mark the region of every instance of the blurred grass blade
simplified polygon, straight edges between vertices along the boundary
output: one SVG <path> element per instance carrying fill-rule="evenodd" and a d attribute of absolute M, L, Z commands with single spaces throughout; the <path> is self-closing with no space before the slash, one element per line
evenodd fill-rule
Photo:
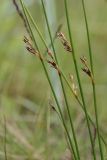
<path fill-rule="evenodd" d="M 8 160 L 7 155 L 7 130 L 6 121 L 6 117 L 4 115 L 4 150 L 5 160 Z"/>

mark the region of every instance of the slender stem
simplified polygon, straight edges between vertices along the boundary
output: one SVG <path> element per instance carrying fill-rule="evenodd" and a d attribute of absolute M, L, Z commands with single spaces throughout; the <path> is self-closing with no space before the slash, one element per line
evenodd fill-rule
<path fill-rule="evenodd" d="M 56 102 L 58 109 L 59 112 L 61 117 L 62 122 L 66 132 L 67 136 L 69 140 L 70 145 L 72 149 L 71 153 L 72 151 L 75 159 L 76 160 L 77 159 L 76 156 L 72 141 L 71 142 L 71 137 L 70 136 L 65 122 L 61 109 L 60 105 L 58 101 L 54 90 L 51 82 L 46 68 L 45 65 L 44 61 L 42 59 L 41 62 L 46 75 L 48 81 L 51 89 Z M 25 15 L 27 13 L 29 16 L 31 20 L 31 18 L 29 12 L 23 3 L 22 0 L 20 0 L 22 6 L 24 11 L 25 11 Z M 35 44 L 35 40 L 34 35 L 32 31 L 31 27 L 30 27 L 30 31 L 32 35 L 32 37 L 34 38 L 34 42 Z M 38 50 L 39 52 L 39 47 Z M 29 25 L 30 26 L 30 22 Z"/>
<path fill-rule="evenodd" d="M 64 4 L 65 8 L 66 16 L 68 29 L 70 41 L 72 48 L 72 55 L 75 68 L 76 73 L 79 86 L 82 100 L 84 108 L 86 118 L 87 124 L 88 129 L 90 138 L 91 146 L 92 146 L 93 156 L 94 160 L 96 160 L 96 156 L 94 147 L 93 143 L 93 139 L 90 126 L 89 121 L 88 114 L 84 98 L 84 96 L 82 88 L 79 74 L 78 69 L 77 63 L 75 55 L 75 53 L 73 45 L 72 36 L 70 26 L 70 24 L 68 12 L 67 0 L 64 0 Z"/>
<path fill-rule="evenodd" d="M 100 137 L 99 128 L 98 116 L 97 105 L 96 94 L 96 90 L 95 83 L 92 83 L 93 90 L 94 104 L 95 113 L 96 123 L 97 130 L 98 136 L 99 148 L 100 150 L 101 160 L 105 159 L 104 158 L 102 148 Z M 91 70 L 93 74 L 94 77 L 93 61 L 92 52 L 90 39 L 89 30 L 87 19 L 87 17 L 85 7 L 84 0 L 82 0 L 82 4 L 84 15 L 86 27 L 87 36 L 88 42 L 89 54 L 90 60 Z"/>
<path fill-rule="evenodd" d="M 29 23 L 25 10 L 23 6 L 22 2 L 20 2 L 22 6 L 23 11 L 25 18 L 25 19 L 27 23 L 29 31 L 28 33 L 29 33 L 31 38 L 34 43 L 37 50 L 38 50 L 38 46 L 35 40 L 35 38 L 32 31 L 31 25 Z"/>
<path fill-rule="evenodd" d="M 70 124 L 73 136 L 74 140 L 77 153 L 78 159 L 79 160 L 80 160 L 80 156 L 78 147 L 77 140 L 74 128 L 72 120 L 70 113 L 69 105 L 68 102 L 64 87 L 62 79 L 62 76 L 59 76 L 61 84 L 64 97 L 66 105 L 69 118 L 70 122 Z M 52 47 L 54 54 L 56 62 L 58 65 L 59 67 L 59 65 L 58 61 L 57 56 L 53 42 L 52 37 L 51 31 L 48 19 L 45 7 L 44 2 L 45 1 L 41 0 L 44 13 L 45 17 L 48 30 L 51 42 Z"/>
<path fill-rule="evenodd" d="M 52 40 L 53 42 L 54 43 L 57 37 L 57 33 L 60 32 L 61 28 L 62 28 L 62 24 L 60 24 L 55 32 L 55 35 L 54 35 Z M 51 48 L 52 46 L 51 41 L 50 44 L 49 43 L 48 48 Z M 45 56 L 47 53 L 47 49 L 44 54 Z"/>

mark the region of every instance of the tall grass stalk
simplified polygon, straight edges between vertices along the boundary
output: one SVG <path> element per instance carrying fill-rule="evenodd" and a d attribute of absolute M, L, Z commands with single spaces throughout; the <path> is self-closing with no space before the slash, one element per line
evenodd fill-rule
<path fill-rule="evenodd" d="M 66 105 L 69 118 L 70 122 L 70 124 L 73 136 L 76 150 L 78 158 L 78 160 L 80 160 L 80 156 L 78 147 L 77 140 L 74 128 L 71 116 L 68 102 L 64 87 L 64 85 L 62 79 L 62 75 L 59 76 L 61 84 L 64 97 Z M 46 21 L 49 34 L 50 38 L 53 51 L 56 62 L 58 65 L 59 67 L 59 63 L 57 57 L 57 56 L 53 42 L 52 37 L 51 31 L 48 19 L 45 7 L 44 2 L 45 1 L 41 0 L 42 5 L 45 17 Z M 47 49 L 47 46 L 46 47 Z"/>
<path fill-rule="evenodd" d="M 44 61 L 41 59 L 40 59 L 44 70 L 49 83 L 51 89 L 57 105 L 58 109 L 62 122 L 65 129 L 65 131 L 67 135 L 71 148 L 72 149 L 71 152 L 73 152 L 74 159 L 76 160 L 77 159 L 76 156 L 75 150 L 73 144 L 69 133 L 67 127 L 62 113 L 60 104 L 59 103 L 53 87 L 48 74 Z M 26 16 L 28 20 L 27 14 L 28 14 L 29 17 L 32 22 L 34 23 L 33 19 L 30 14 L 28 10 L 25 6 L 22 0 L 20 0 L 21 5 L 23 9 L 25 16 L 26 14 Z M 33 38 L 34 43 L 37 45 L 38 44 L 34 41 L 36 41 L 32 30 L 31 25 L 28 19 L 29 25 L 31 27 L 29 28 L 32 36 Z M 45 44 L 46 46 L 46 43 L 43 38 L 37 26 L 36 25 L 36 30 L 39 32 L 40 36 Z M 38 47 L 39 46 L 36 46 L 39 52 L 40 52 L 40 51 Z"/>
<path fill-rule="evenodd" d="M 74 64 L 76 73 L 79 86 L 82 100 L 84 108 L 86 118 L 88 130 L 89 132 L 90 139 L 92 150 L 94 160 L 96 160 L 96 156 L 94 146 L 93 139 L 90 126 L 88 115 L 88 111 L 87 110 L 84 96 L 82 87 L 79 74 L 78 69 L 76 58 L 73 44 L 71 31 L 70 26 L 70 22 L 68 13 L 68 9 L 67 0 L 64 0 L 64 4 L 65 8 L 66 18 L 67 22 L 68 30 L 70 41 L 72 48 L 73 53 L 72 54 Z"/>
<path fill-rule="evenodd" d="M 103 154 L 101 142 L 100 137 L 99 128 L 98 115 L 97 106 L 96 93 L 96 89 L 95 84 L 96 83 L 92 83 L 93 91 L 94 104 L 95 114 L 96 124 L 98 137 L 99 147 L 100 151 L 101 159 L 102 160 L 104 159 Z M 91 70 L 93 74 L 93 78 L 94 76 L 93 61 L 93 59 L 91 45 L 90 39 L 89 30 L 87 18 L 86 11 L 85 7 L 84 0 L 82 0 L 82 4 L 84 15 L 86 27 L 87 36 L 88 44 L 89 52 L 90 62 Z M 95 78 L 94 81 L 95 82 Z"/>

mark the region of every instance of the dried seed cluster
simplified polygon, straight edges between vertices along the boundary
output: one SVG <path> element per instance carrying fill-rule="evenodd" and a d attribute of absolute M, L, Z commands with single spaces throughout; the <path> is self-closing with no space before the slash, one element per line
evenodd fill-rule
<path fill-rule="evenodd" d="M 57 36 L 63 45 L 65 50 L 69 52 L 72 52 L 72 48 L 68 41 L 67 40 L 62 32 L 58 32 L 60 33 L 57 33 Z"/>
<path fill-rule="evenodd" d="M 94 81 L 92 73 L 88 65 L 87 60 L 85 56 L 84 56 L 80 58 L 81 61 L 84 66 L 82 69 L 84 73 L 86 73 L 91 79 L 92 83 L 94 83 Z"/>
<path fill-rule="evenodd" d="M 49 56 L 51 59 L 52 60 L 47 60 L 48 63 L 52 65 L 50 66 L 57 70 L 59 75 L 61 75 L 61 73 L 57 64 L 56 61 L 55 61 L 53 56 L 51 50 L 48 49 L 47 51 Z"/>
<path fill-rule="evenodd" d="M 73 94 L 77 97 L 78 96 L 77 91 L 77 87 L 74 82 L 74 78 L 72 74 L 69 74 L 70 79 L 72 83 L 72 88 Z"/>
<path fill-rule="evenodd" d="M 35 49 L 32 45 L 29 40 L 25 35 L 24 38 L 24 42 L 26 45 L 26 49 L 31 53 L 35 55 L 41 59 L 39 60 L 45 60 L 48 64 L 52 65 L 50 66 L 57 70 L 59 75 L 61 75 L 61 73 L 56 62 L 55 61 L 52 53 L 50 49 L 47 49 L 47 52 L 50 59 L 44 59 L 40 53 L 36 50 Z"/>
<path fill-rule="evenodd" d="M 43 60 L 43 59 L 40 53 L 36 50 L 35 49 L 29 41 L 29 40 L 25 35 L 24 37 L 24 41 L 26 45 L 26 49 L 31 53 L 35 55 L 41 59 L 39 60 Z"/>

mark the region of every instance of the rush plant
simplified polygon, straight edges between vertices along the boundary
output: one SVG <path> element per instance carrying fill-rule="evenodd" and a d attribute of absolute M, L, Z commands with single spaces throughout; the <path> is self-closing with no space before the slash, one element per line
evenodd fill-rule
<path fill-rule="evenodd" d="M 70 109 L 69 100 L 66 93 L 65 84 L 71 92 L 78 104 L 78 107 L 81 107 L 81 112 L 83 112 L 85 117 L 86 123 L 86 130 L 88 130 L 88 140 L 86 140 L 90 142 L 90 150 L 89 154 L 91 154 L 91 159 L 97 160 L 98 159 L 104 160 L 104 147 L 107 146 L 106 142 L 102 135 L 102 131 L 99 126 L 98 111 L 96 92 L 96 87 L 94 71 L 93 53 L 92 53 L 90 37 L 89 29 L 84 0 L 81 0 L 85 20 L 87 37 L 88 44 L 89 50 L 89 55 L 90 59 L 88 60 L 85 56 L 81 56 L 79 62 L 81 62 L 83 66 L 82 70 L 85 74 L 90 80 L 91 85 L 92 83 L 92 89 L 94 106 L 94 110 L 95 112 L 94 117 L 92 117 L 88 110 L 86 99 L 82 85 L 81 77 L 78 65 L 78 59 L 76 58 L 76 54 L 74 46 L 72 30 L 72 25 L 71 27 L 70 19 L 72 19 L 72 16 L 69 16 L 68 1 L 69 0 L 63 0 L 62 3 L 64 4 L 65 10 L 65 14 L 67 25 L 67 31 L 69 36 L 68 40 L 65 35 L 66 34 L 61 31 L 61 28 L 57 30 L 57 33 L 55 33 L 55 37 L 53 37 L 51 29 L 48 18 L 47 12 L 45 6 L 45 0 L 40 0 L 42 6 L 43 12 L 49 35 L 50 41 L 50 45 L 48 45 L 46 41 L 41 32 L 37 23 L 34 19 L 26 5 L 23 0 L 20 0 L 20 5 L 16 0 L 12 0 L 15 6 L 17 11 L 23 22 L 28 35 L 29 36 L 24 36 L 24 40 L 25 46 L 27 50 L 30 54 L 36 58 L 37 57 L 42 65 L 43 69 L 48 81 L 51 90 L 53 94 L 54 99 L 56 103 L 55 105 L 51 105 L 52 109 L 56 112 L 60 119 L 63 126 L 70 151 L 72 156 L 71 159 L 76 160 L 84 159 L 86 158 L 82 156 L 80 143 L 79 142 L 79 137 L 75 130 L 74 120 L 71 113 L 72 109 Z M 77 79 L 77 84 L 74 80 L 74 76 L 70 74 L 68 79 L 59 63 L 58 54 L 55 47 L 54 43 L 55 39 L 57 39 L 61 42 L 62 46 L 66 52 L 70 55 L 71 55 L 71 61 L 73 62 L 75 70 L 75 75 Z M 56 72 L 59 78 L 60 83 L 64 101 L 65 103 L 64 108 L 66 108 L 70 126 L 70 130 L 66 122 L 66 118 L 64 116 L 64 112 L 56 94 L 55 91 L 54 87 L 51 81 L 51 78 L 49 72 L 49 67 L 53 68 Z M 41 40 L 45 48 L 47 54 L 42 53 L 40 48 L 38 44 L 38 41 L 35 36 L 34 32 L 38 32 L 37 33 Z M 98 146 L 96 140 L 98 137 Z M 78 93 L 78 91 L 80 93 L 80 97 Z M 77 90 L 77 85 L 78 85 L 79 90 L 78 88 Z M 94 133 L 92 132 L 93 130 L 94 128 Z M 48 68 L 47 65 L 49 66 Z"/>

